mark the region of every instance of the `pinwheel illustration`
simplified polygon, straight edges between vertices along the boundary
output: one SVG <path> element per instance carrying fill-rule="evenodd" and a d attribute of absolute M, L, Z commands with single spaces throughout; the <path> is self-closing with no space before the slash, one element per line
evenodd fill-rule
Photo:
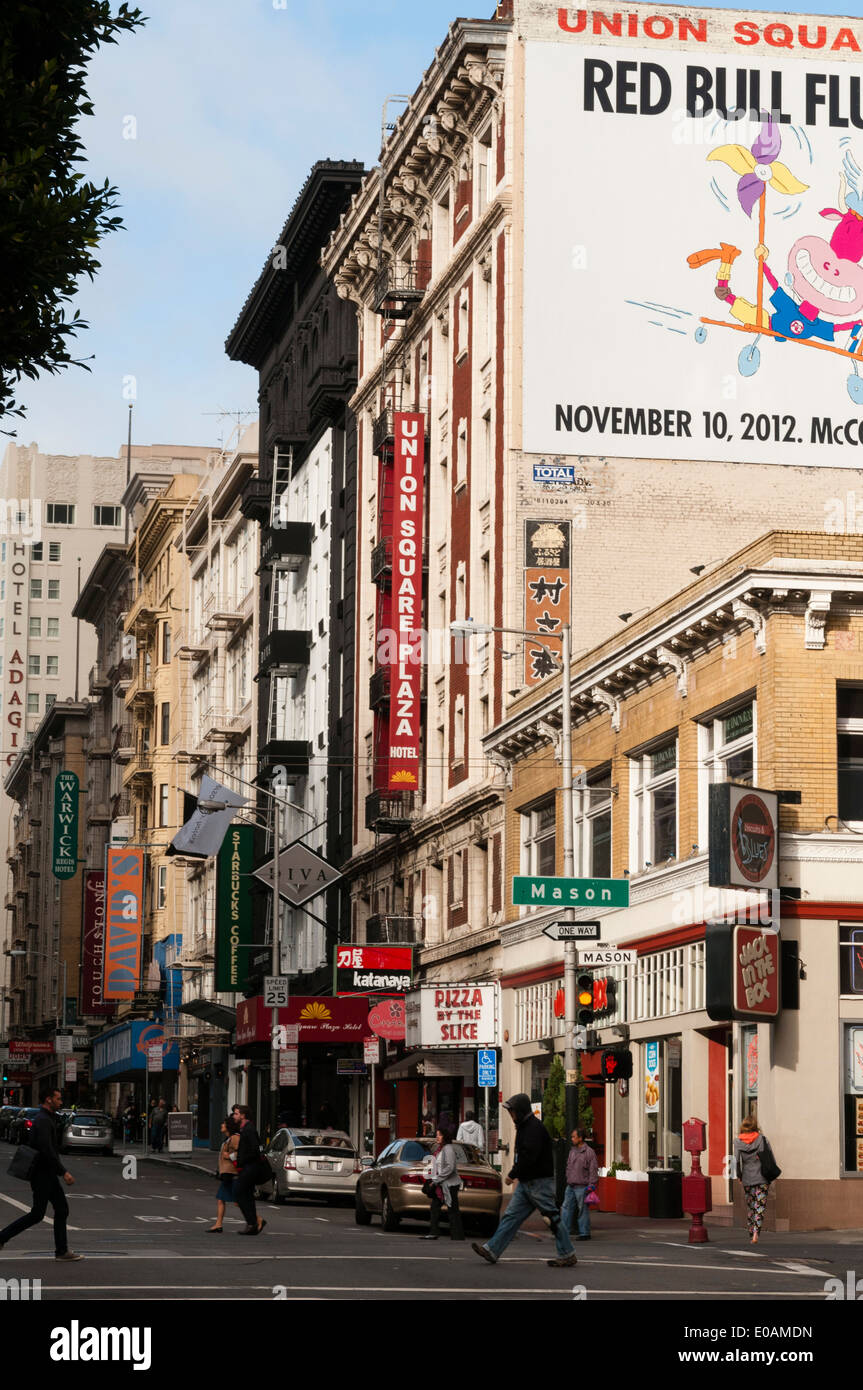
<path fill-rule="evenodd" d="M 730 285 L 731 268 L 741 251 L 729 243 L 691 253 L 687 262 L 693 270 L 713 261 L 719 262 L 715 296 L 726 304 L 735 323 L 703 317 L 694 337 L 700 344 L 706 340 L 708 324 L 755 335 L 738 356 L 738 367 L 742 376 L 752 377 L 760 366 L 759 338 L 764 334 L 779 342 L 792 342 L 852 359 L 852 372 L 847 381 L 848 393 L 857 404 L 863 404 L 863 382 L 858 371 L 863 352 L 863 173 L 848 150 L 844 156 L 839 207 L 822 209 L 820 216 L 837 223 L 829 240 L 813 234 L 800 237 L 789 250 L 784 289 L 766 261 L 769 253 L 765 243 L 767 187 L 788 198 L 806 192 L 808 188 L 778 158 L 781 151 L 781 134 L 775 122 L 768 118 L 750 148 L 730 143 L 710 151 L 708 160 L 721 162 L 738 175 L 737 196 L 740 207 L 749 220 L 757 203 L 759 210 L 758 243 L 754 251 L 757 263 L 757 294 L 755 304 L 732 292 Z M 849 332 L 847 347 L 836 344 L 837 333 Z M 764 306 L 764 281 L 769 285 L 771 311 Z"/>

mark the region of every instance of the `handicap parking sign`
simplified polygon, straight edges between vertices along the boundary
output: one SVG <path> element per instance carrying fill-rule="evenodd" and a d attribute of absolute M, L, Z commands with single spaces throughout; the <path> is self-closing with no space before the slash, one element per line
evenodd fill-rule
<path fill-rule="evenodd" d="M 478 1053 L 478 1086 L 485 1087 L 497 1088 L 497 1052 L 493 1049 L 481 1049 Z"/>

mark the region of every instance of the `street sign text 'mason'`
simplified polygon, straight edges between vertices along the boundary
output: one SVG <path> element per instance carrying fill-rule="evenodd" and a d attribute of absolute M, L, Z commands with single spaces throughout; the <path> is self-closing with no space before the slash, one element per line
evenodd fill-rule
<path fill-rule="evenodd" d="M 534 876 L 516 876 L 513 880 L 513 904 L 539 906 L 551 905 L 629 907 L 629 883 L 628 879 L 538 877 Z"/>

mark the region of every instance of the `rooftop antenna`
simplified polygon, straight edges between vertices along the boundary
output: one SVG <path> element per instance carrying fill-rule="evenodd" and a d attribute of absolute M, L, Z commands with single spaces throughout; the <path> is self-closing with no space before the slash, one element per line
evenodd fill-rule
<path fill-rule="evenodd" d="M 204 415 L 218 418 L 220 422 L 220 431 L 225 419 L 232 419 L 234 423 L 226 442 L 222 431 L 218 442 L 222 453 L 227 452 L 238 444 L 244 420 L 257 416 L 257 411 L 253 410 L 229 409 L 222 408 L 213 412 L 203 412 Z"/>

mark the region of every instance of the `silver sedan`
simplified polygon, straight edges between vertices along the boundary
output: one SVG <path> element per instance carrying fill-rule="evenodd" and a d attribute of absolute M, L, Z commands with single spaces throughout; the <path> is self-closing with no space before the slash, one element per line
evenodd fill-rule
<path fill-rule="evenodd" d="M 61 1153 L 82 1149 L 97 1149 L 107 1155 L 113 1154 L 113 1125 L 110 1117 L 104 1112 L 79 1110 L 70 1114 L 66 1120 L 60 1143 Z"/>
<path fill-rule="evenodd" d="M 266 1155 L 273 1173 L 273 1199 L 277 1204 L 296 1196 L 331 1199 L 351 1199 L 361 1167 L 358 1154 L 353 1142 L 346 1133 L 332 1130 L 282 1128 L 274 1135 Z"/>

